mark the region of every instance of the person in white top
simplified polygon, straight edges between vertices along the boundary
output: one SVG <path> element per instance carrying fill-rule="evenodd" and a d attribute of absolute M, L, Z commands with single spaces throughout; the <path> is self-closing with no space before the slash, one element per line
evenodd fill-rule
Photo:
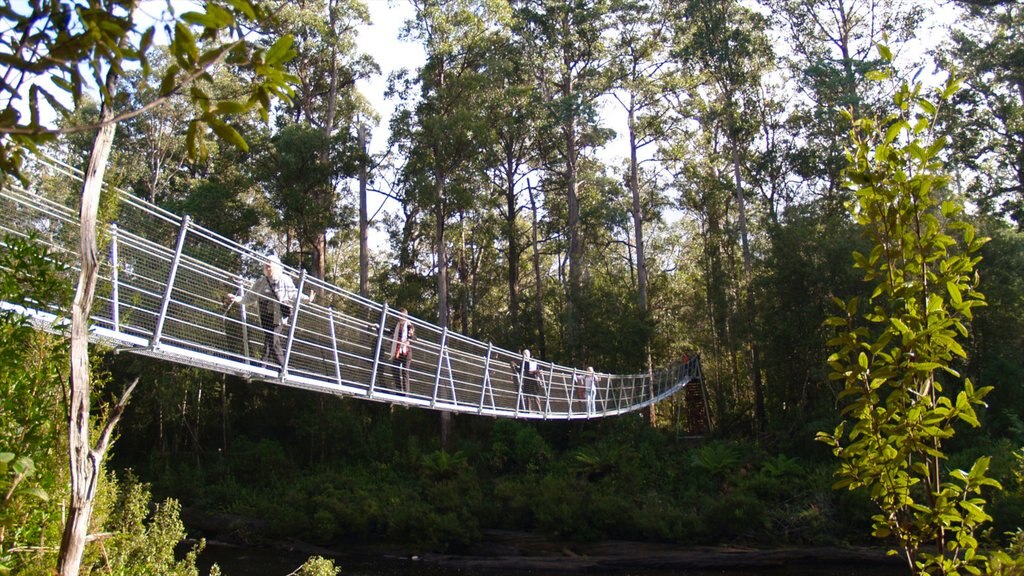
<path fill-rule="evenodd" d="M 526 404 L 528 407 L 533 406 L 537 412 L 541 411 L 541 399 L 540 373 L 538 363 L 531 358 L 531 353 L 529 349 L 523 349 L 523 393 L 526 398 Z"/>
<path fill-rule="evenodd" d="M 593 367 L 588 367 L 583 379 L 586 401 L 587 410 L 588 414 L 593 415 L 596 411 L 596 402 L 598 378 L 595 373 Z"/>
<path fill-rule="evenodd" d="M 228 295 L 227 300 L 232 303 L 241 303 L 245 305 L 258 304 L 260 323 L 264 336 L 264 347 L 263 362 L 276 361 L 279 366 L 284 362 L 284 348 L 285 328 L 289 325 L 292 309 L 298 292 L 291 278 L 283 273 L 282 264 L 276 256 L 271 256 L 264 262 L 263 269 L 264 274 L 241 296 L 234 294 Z M 313 296 L 302 295 L 302 301 L 311 301 Z"/>

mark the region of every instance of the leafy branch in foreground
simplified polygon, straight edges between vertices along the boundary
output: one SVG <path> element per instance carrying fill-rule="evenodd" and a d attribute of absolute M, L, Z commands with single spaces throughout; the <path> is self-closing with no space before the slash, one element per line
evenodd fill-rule
<path fill-rule="evenodd" d="M 830 446 L 840 461 L 835 488 L 866 489 L 880 512 L 872 517 L 874 537 L 895 539 L 908 565 L 914 574 L 980 574 L 988 559 L 980 553 L 976 534 L 983 523 L 992 519 L 985 511 L 984 488 L 1002 488 L 987 475 L 990 458 L 981 456 L 968 470 L 943 471 L 943 443 L 954 436 L 957 421 L 980 427 L 977 410 L 992 387 L 976 388 L 969 378 L 962 379 L 953 364 L 967 356 L 959 340 L 966 339 L 974 308 L 985 305 L 984 296 L 977 290 L 976 255 L 985 242 L 962 217 L 962 202 L 946 198 L 948 177 L 940 156 L 948 140 L 935 129 L 942 107 L 958 89 L 960 82 L 952 76 L 932 98 L 925 94 L 921 84 L 902 83 L 893 96 L 894 111 L 885 118 L 852 118 L 852 148 L 847 152 L 846 185 L 856 194 L 849 209 L 874 244 L 870 254 L 854 253 L 855 266 L 874 287 L 867 302 L 835 299 L 843 314 L 826 320 L 836 333 L 828 344 L 836 350 L 829 358 L 832 379 L 843 381 L 844 421 L 832 433 L 820 432 L 817 438 Z M 874 73 L 874 80 L 891 79 L 891 69 Z M 879 46 L 881 57 L 891 63 L 890 51 Z"/>

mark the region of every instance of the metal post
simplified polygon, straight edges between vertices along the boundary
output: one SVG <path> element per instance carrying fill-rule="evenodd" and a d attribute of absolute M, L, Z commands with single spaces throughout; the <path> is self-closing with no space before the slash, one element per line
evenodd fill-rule
<path fill-rule="evenodd" d="M 482 413 L 484 400 L 487 389 L 490 383 L 489 372 L 489 366 L 493 349 L 493 343 L 488 343 L 487 353 L 485 357 L 484 370 L 484 374 L 481 386 L 481 390 L 480 399 L 478 407 L 478 414 Z"/>
<path fill-rule="evenodd" d="M 438 359 L 435 377 L 434 388 L 430 405 L 432 409 L 436 406 L 439 389 L 439 385 L 442 365 L 443 360 L 446 353 L 446 349 L 448 336 L 448 328 L 444 327 L 442 331 L 442 337 L 440 347 L 438 353 Z"/>
<path fill-rule="evenodd" d="M 111 296 L 112 302 L 112 310 L 111 314 L 112 328 L 115 332 L 120 332 L 119 309 L 119 269 L 120 265 L 119 261 L 118 244 L 118 227 L 116 223 L 110 225 L 111 235 L 111 272 L 112 292 Z"/>
<path fill-rule="evenodd" d="M 445 362 L 448 372 L 448 376 L 452 397 L 453 404 L 457 407 L 459 402 L 457 394 L 457 389 L 454 382 L 454 374 L 452 368 L 451 369 L 450 353 L 446 347 L 445 352 Z"/>
<path fill-rule="evenodd" d="M 545 418 L 546 420 L 550 413 L 551 389 L 553 386 L 554 364 L 549 364 L 549 372 L 546 387 L 542 382 L 541 385 L 545 393 L 545 406 L 544 408 Z"/>
<path fill-rule="evenodd" d="M 299 310 L 306 278 L 306 271 L 302 270 L 299 284 L 293 305 L 289 322 L 289 327 L 288 336 L 284 353 L 284 357 L 280 373 L 280 380 L 286 379 L 292 349 Z"/>
<path fill-rule="evenodd" d="M 573 412 L 573 401 L 577 384 L 578 370 L 575 366 L 572 372 L 572 384 L 569 395 L 568 408 L 568 414 L 571 419 Z M 584 393 L 585 391 L 585 382 L 584 384 Z"/>
<path fill-rule="evenodd" d="M 368 399 L 373 397 L 378 370 L 382 343 L 389 309 L 386 303 L 383 305 L 379 328 L 378 326 L 377 340 L 368 391 Z"/>
<path fill-rule="evenodd" d="M 332 306 L 328 310 L 328 317 L 330 328 L 330 335 L 332 343 L 332 349 L 336 379 L 339 386 L 343 385 L 342 384 L 341 369 L 340 364 L 334 319 L 334 310 Z"/>
<path fill-rule="evenodd" d="M 187 214 L 182 219 L 174 255 L 171 264 L 168 281 L 152 338 L 150 348 L 155 348 L 159 345 L 167 312 L 171 298 L 177 271 L 179 266 L 184 244 L 191 219 Z"/>
<path fill-rule="evenodd" d="M 525 367 L 526 363 L 525 360 L 521 359 L 520 364 L 518 384 L 518 388 L 515 407 L 515 417 L 518 418 L 523 397 L 523 380 L 525 372 Z"/>
<path fill-rule="evenodd" d="M 238 292 L 239 296 L 243 299 L 239 301 L 240 320 L 242 325 L 242 334 L 243 354 L 246 365 L 250 364 L 250 352 L 246 305 L 244 300 L 245 292 L 244 280 L 239 276 Z"/>

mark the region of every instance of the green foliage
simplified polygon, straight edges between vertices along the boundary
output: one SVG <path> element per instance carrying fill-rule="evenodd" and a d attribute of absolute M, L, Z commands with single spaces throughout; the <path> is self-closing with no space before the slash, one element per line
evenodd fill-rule
<path fill-rule="evenodd" d="M 874 289 L 863 308 L 858 298 L 837 301 L 844 313 L 826 322 L 837 331 L 828 344 L 836 350 L 829 358 L 830 378 L 844 382 L 844 421 L 832 433 L 818 433 L 840 461 L 835 488 L 865 488 L 881 513 L 872 516 L 874 536 L 894 539 L 915 573 L 979 573 L 987 558 L 978 552 L 977 530 L 991 517 L 985 512 L 984 488 L 1001 486 L 988 475 L 989 457 L 980 457 L 966 470 L 956 468 L 943 477 L 944 443 L 954 436 L 957 422 L 980 426 L 976 411 L 990 387 L 976 388 L 968 377 L 956 392 L 959 375 L 953 363 L 967 354 L 958 340 L 966 337 L 974 309 L 985 304 L 974 270 L 984 238 L 976 238 L 974 228 L 961 219 L 962 204 L 942 198 L 947 180 L 940 156 L 947 139 L 933 130 L 943 104 L 955 93 L 960 83 L 952 76 L 934 100 L 923 95 L 921 86 L 903 83 L 893 96 L 895 111 L 883 119 L 850 118 L 855 125 L 845 178 L 856 196 L 850 211 L 874 244 L 869 254 L 854 253 L 855 265 Z M 886 47 L 879 47 L 882 58 L 891 59 Z M 959 235 L 959 241 L 946 233 L 948 229 Z M 922 548 L 933 544 L 934 552 Z"/>
<path fill-rule="evenodd" d="M 127 68 L 140 67 L 143 86 L 157 87 L 151 105 L 187 91 L 195 109 L 185 128 L 190 156 L 205 157 L 207 131 L 242 149 L 248 148 L 240 133 L 224 119 L 258 109 L 266 119 L 272 98 L 288 99 L 295 77 L 285 72 L 283 66 L 294 54 L 291 36 L 281 36 L 268 47 L 247 41 L 241 33 L 244 28 L 273 17 L 268 6 L 246 0 L 208 1 L 200 9 L 181 13 L 168 29 L 170 63 L 156 78 L 151 67 L 157 23 L 143 29 L 136 14 L 137 5 L 130 3 L 111 3 L 95 9 L 84 9 L 49 0 L 6 7 L 0 14 L 0 25 L 4 29 L 34 30 L 32 34 L 4 34 L 2 43 L 7 69 L 13 72 L 0 87 L 6 106 L 0 113 L 0 133 L 6 136 L 0 143 L 0 174 L 21 175 L 22 155 L 54 140 L 61 131 L 44 126 L 45 105 L 66 119 L 87 99 L 90 82 L 98 87 L 102 101 L 113 106 L 111 88 L 106 81 L 124 75 Z M 210 71 L 224 62 L 250 75 L 251 83 L 239 93 L 221 99 L 209 92 Z M 28 85 L 28 118 L 23 118 L 17 103 L 23 100 L 22 87 Z M 112 121 L 131 116 L 133 109 Z M 52 83 L 35 81 L 47 77 Z"/>
<path fill-rule="evenodd" d="M 295 571 L 287 576 L 337 576 L 342 570 L 336 567 L 333 560 L 323 558 L 319 556 L 314 556 L 309 558 L 306 562 Z"/>
<path fill-rule="evenodd" d="M 175 558 L 175 548 L 185 539 L 186 533 L 180 518 L 180 504 L 171 498 L 161 504 L 153 504 L 148 487 L 140 483 L 129 475 L 125 481 L 119 481 L 114 475 L 108 475 L 104 489 L 110 500 L 99 507 L 97 517 L 106 516 L 102 526 L 112 534 L 103 543 L 103 554 L 92 559 L 92 572 L 128 576 L 150 575 L 155 576 L 199 576 L 194 562 L 206 543 L 202 542 L 190 549 L 181 560 Z"/>
<path fill-rule="evenodd" d="M 62 390 L 60 386 L 62 369 L 67 365 L 67 345 L 62 340 L 34 329 L 27 318 L 10 309 L 0 312 L 0 466 L 0 572 L 29 573 L 42 569 L 49 557 L 32 553 L 31 548 L 42 542 L 58 542 L 60 535 L 61 503 L 65 493 L 65 461 L 60 456 L 65 441 L 61 424 L 64 420 Z M 38 302 L 65 303 L 69 293 L 63 277 L 64 270 L 37 238 L 5 235 L 0 252 L 0 301 L 29 306 Z"/>
<path fill-rule="evenodd" d="M 701 446 L 693 452 L 692 461 L 693 465 L 704 470 L 716 478 L 722 480 L 734 471 L 740 463 L 740 453 L 735 447 L 729 444 L 720 442 L 712 442 Z"/>
<path fill-rule="evenodd" d="M 551 450 L 543 438 L 534 427 L 512 420 L 502 420 L 494 424 L 491 452 L 491 465 L 496 472 L 506 471 L 514 469 L 523 470 L 536 470 L 551 458 Z"/>

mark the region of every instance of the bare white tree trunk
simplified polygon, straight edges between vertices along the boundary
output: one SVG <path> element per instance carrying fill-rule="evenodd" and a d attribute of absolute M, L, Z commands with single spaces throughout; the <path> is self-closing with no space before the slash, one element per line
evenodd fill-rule
<path fill-rule="evenodd" d="M 71 481 L 71 498 L 58 561 L 58 573 L 62 576 L 78 576 L 86 541 L 100 469 L 101 454 L 97 455 L 92 451 L 89 440 L 90 412 L 90 374 L 88 350 L 88 322 L 98 276 L 98 263 L 96 233 L 96 223 L 102 182 L 116 127 L 115 123 L 107 123 L 101 128 L 95 140 L 82 190 L 80 220 L 80 247 L 81 269 L 72 309 L 69 434 L 69 450 Z"/>

